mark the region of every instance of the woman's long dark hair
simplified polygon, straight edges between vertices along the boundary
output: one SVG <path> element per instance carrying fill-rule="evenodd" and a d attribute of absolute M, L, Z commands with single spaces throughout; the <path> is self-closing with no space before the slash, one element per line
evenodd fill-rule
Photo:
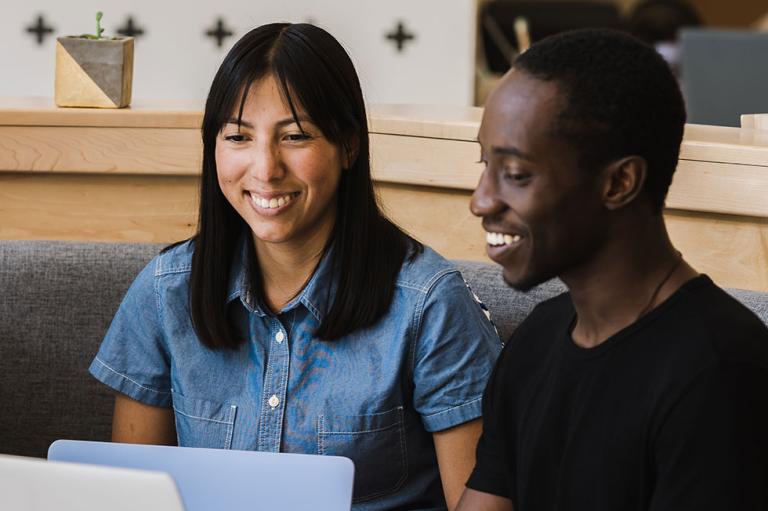
<path fill-rule="evenodd" d="M 349 56 L 340 44 L 327 32 L 311 24 L 270 24 L 253 29 L 237 42 L 225 58 L 214 79 L 207 99 L 202 129 L 203 157 L 199 221 L 194 243 L 190 281 L 190 305 L 192 321 L 202 343 L 211 348 L 235 348 L 244 342 L 228 319 L 226 305 L 229 276 L 239 237 L 248 227 L 224 196 L 218 185 L 215 152 L 217 136 L 239 103 L 239 120 L 251 85 L 265 76 L 273 75 L 296 119 L 299 105 L 329 141 L 340 148 L 342 155 L 353 155 L 353 163 L 342 171 L 338 189 L 336 222 L 325 250 L 333 246 L 332 270 L 337 286 L 336 294 L 315 335 L 323 340 L 331 340 L 376 323 L 389 308 L 394 292 L 397 275 L 405 259 L 421 251 L 422 247 L 383 216 L 377 204 L 370 173 L 368 124 L 360 83 Z M 261 294 L 261 273 L 256 261 L 245 261 L 254 296 Z"/>

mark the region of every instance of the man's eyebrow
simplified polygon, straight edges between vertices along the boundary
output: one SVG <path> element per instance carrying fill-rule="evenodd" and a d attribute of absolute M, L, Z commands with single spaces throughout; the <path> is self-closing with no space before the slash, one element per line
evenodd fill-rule
<path fill-rule="evenodd" d="M 532 157 L 528 154 L 514 147 L 502 146 L 492 146 L 491 153 L 501 155 L 508 156 L 512 156 L 530 161 L 532 161 Z"/>
<path fill-rule="evenodd" d="M 295 123 L 312 122 L 309 118 L 304 116 L 300 116 L 296 118 L 290 117 L 283 118 L 274 125 L 278 128 L 281 128 L 288 125 Z M 250 123 L 242 119 L 238 123 L 238 119 L 235 117 L 230 117 L 226 122 L 226 124 L 238 124 L 250 129 L 253 129 L 254 126 Z"/>

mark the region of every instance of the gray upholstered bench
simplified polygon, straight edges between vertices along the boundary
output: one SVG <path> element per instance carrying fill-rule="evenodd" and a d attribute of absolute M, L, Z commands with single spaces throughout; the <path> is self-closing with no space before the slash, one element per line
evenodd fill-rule
<path fill-rule="evenodd" d="M 57 438 L 109 440 L 113 397 L 110 391 L 88 375 L 87 369 L 125 292 L 137 273 L 163 246 L 150 244 L 108 244 L 30 241 L 0 241 L 0 453 L 44 457 L 50 443 Z M 470 285 L 490 309 L 501 336 L 505 340 L 537 303 L 562 291 L 562 283 L 550 282 L 524 294 L 513 291 L 503 283 L 498 267 L 492 264 L 458 261 L 458 265 Z M 733 294 L 753 310 L 768 324 L 768 293 L 733 290 Z"/>

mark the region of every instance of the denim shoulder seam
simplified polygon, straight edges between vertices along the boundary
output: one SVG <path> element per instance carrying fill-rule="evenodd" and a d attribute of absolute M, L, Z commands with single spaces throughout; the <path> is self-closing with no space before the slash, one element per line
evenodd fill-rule
<path fill-rule="evenodd" d="M 451 273 L 458 272 L 458 268 L 445 268 L 433 274 L 424 284 L 420 284 L 403 279 L 398 279 L 396 282 L 396 286 L 410 289 L 418 291 L 422 293 L 429 293 L 430 290 L 439 279 L 445 275 Z"/>
<path fill-rule="evenodd" d="M 166 335 L 165 330 L 163 327 L 164 323 L 164 319 L 160 286 L 160 282 L 162 275 L 156 275 L 154 282 L 155 305 L 159 330 L 162 336 L 163 347 L 166 349 L 169 344 Z M 158 266 L 160 266 L 160 259 L 158 259 Z"/>
<path fill-rule="evenodd" d="M 411 374 L 415 373 L 415 357 L 417 349 L 417 344 L 420 337 L 419 335 L 421 330 L 423 315 L 426 301 L 437 283 L 444 277 L 453 273 L 459 273 L 458 269 L 454 268 L 445 268 L 432 276 L 427 282 L 424 288 L 420 290 L 422 293 L 414 312 L 414 320 L 415 325 L 411 328 L 412 333 L 411 338 L 409 358 Z"/>
<path fill-rule="evenodd" d="M 415 373 L 415 358 L 418 339 L 425 302 L 428 295 L 426 292 L 422 291 L 418 301 L 417 301 L 408 331 L 409 345 L 409 371 L 410 378 L 411 382 Z"/>
<path fill-rule="evenodd" d="M 134 380 L 128 376 L 114 369 L 102 360 L 96 355 L 95 360 L 99 363 L 106 369 L 117 375 L 122 378 L 132 383 L 141 389 L 149 391 L 158 394 L 170 395 L 171 393 L 169 392 L 151 388 L 144 385 Z"/>
<path fill-rule="evenodd" d="M 161 252 L 157 257 L 157 262 L 154 273 L 155 277 L 171 274 L 191 272 L 191 262 L 174 263 L 174 252 L 179 249 L 179 247 L 175 247 L 167 252 Z"/>

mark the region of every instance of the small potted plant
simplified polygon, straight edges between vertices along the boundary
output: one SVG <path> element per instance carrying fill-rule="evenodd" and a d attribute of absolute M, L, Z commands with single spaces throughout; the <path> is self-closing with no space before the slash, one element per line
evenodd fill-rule
<path fill-rule="evenodd" d="M 66 107 L 122 108 L 130 105 L 133 69 L 134 37 L 105 37 L 101 26 L 102 12 L 96 12 L 96 33 L 76 36 L 66 36 L 57 38 L 56 49 L 55 102 L 57 106 Z"/>

